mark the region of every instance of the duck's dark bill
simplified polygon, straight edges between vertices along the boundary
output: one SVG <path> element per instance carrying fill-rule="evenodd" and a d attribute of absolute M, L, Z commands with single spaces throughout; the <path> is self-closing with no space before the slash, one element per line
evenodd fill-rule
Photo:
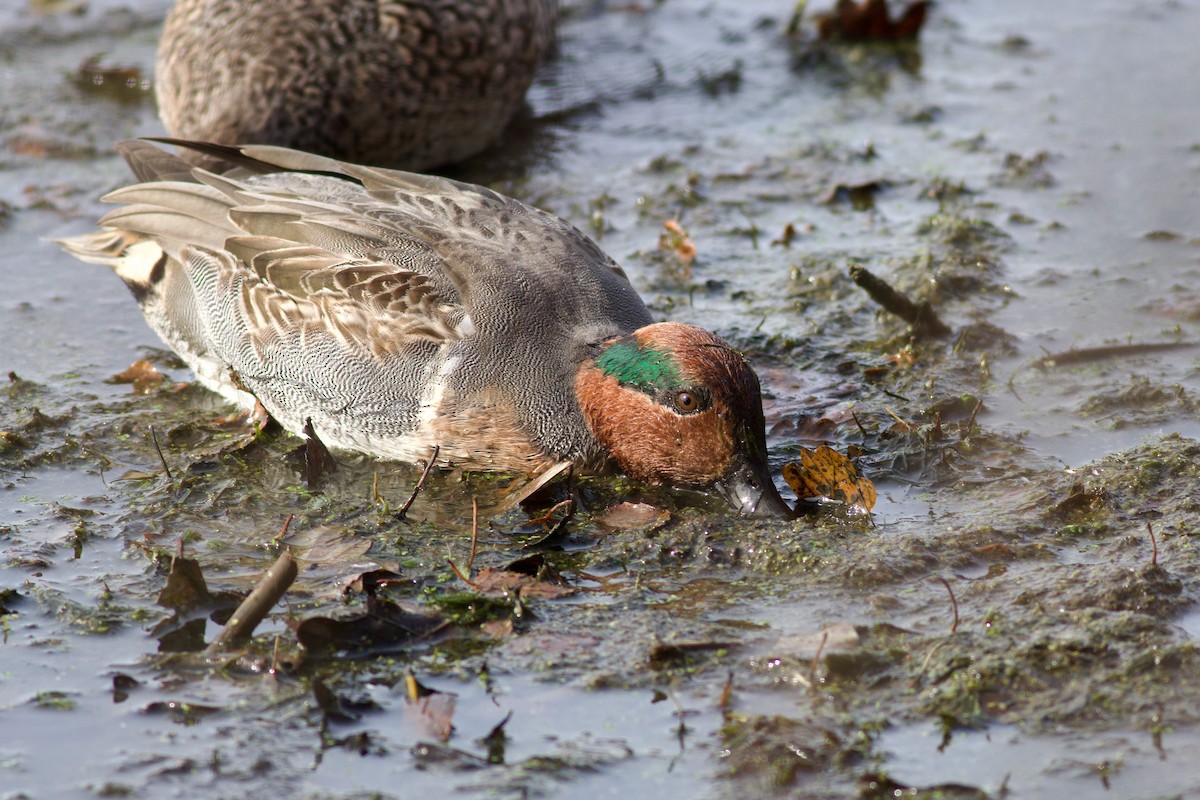
<path fill-rule="evenodd" d="M 760 466 L 739 460 L 724 477 L 717 482 L 714 488 L 743 515 L 759 517 L 790 518 L 795 517 L 795 512 L 781 497 L 765 465 Z"/>

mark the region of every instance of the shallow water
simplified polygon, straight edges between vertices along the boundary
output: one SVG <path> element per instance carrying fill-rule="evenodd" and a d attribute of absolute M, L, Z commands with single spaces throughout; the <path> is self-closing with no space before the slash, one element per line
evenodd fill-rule
<path fill-rule="evenodd" d="M 296 794 L 418 796 L 457 790 L 468 796 L 848 796 L 883 774 L 909 787 L 963 784 L 1016 798 L 1096 793 L 1136 798 L 1198 791 L 1186 756 L 1200 718 L 1195 649 L 1196 512 L 1182 467 L 1192 451 L 1166 433 L 1199 436 L 1197 349 L 1160 350 L 1041 370 L 1035 360 L 1073 348 L 1198 340 L 1197 173 L 1200 163 L 1199 7 L 1177 3 L 944 0 L 932 12 L 918 48 L 822 47 L 782 36 L 788 1 L 571 5 L 559 53 L 530 93 L 531 113 L 501 149 L 455 170 L 569 217 L 619 260 L 658 315 L 709 326 L 752 354 L 766 383 L 774 467 L 796 456 L 807 416 L 836 418 L 828 439 L 866 446 L 865 468 L 881 489 L 873 528 L 836 516 L 771 528 L 677 510 L 661 532 L 604 532 L 584 514 L 565 550 L 591 592 L 537 604 L 514 635 L 266 676 L 272 638 L 295 645 L 281 614 L 264 626 L 254 660 L 229 667 L 161 656 L 152 628 L 167 612 L 154 602 L 180 536 L 215 588 L 245 590 L 275 556 L 266 543 L 293 510 L 299 527 L 332 524 L 372 541 L 371 559 L 403 562 L 414 599 L 455 585 L 444 560 L 467 558 L 471 494 L 488 488 L 442 480 L 417 502 L 411 525 L 376 521 L 368 497 L 373 472 L 398 504 L 415 478 L 409 470 L 351 466 L 316 496 L 281 462 L 282 441 L 263 454 L 206 461 L 190 455 L 188 419 L 215 417 L 221 408 L 197 392 L 140 398 L 105 380 L 147 354 L 181 381 L 116 278 L 76 263 L 45 239 L 87 231 L 102 208 L 95 198 L 127 180 L 111 142 L 161 132 L 147 87 L 163 0 L 43 3 L 0 8 L 0 275 L 0 370 L 22 377 L 0 400 L 0 431 L 18 432 L 30 446 L 0 453 L 0 615 L 6 611 L 0 673 L 0 796 Z M 844 278 L 852 261 L 931 301 L 956 332 L 985 322 L 983 341 L 958 348 L 918 342 L 907 364 L 905 331 Z M 458 699 L 447 751 L 407 715 L 398 677 L 406 669 Z M 336 584 L 353 566 L 319 564 L 304 574 L 290 613 L 336 608 Z M 499 516 L 481 534 L 483 563 L 511 561 L 533 525 Z M 655 251 L 663 220 L 676 216 L 700 252 L 690 275 Z M 171 464 L 204 466 L 177 480 L 115 481 L 125 471 L 158 472 L 147 423 L 164 432 Z M 330 721 L 311 700 L 314 674 L 361 707 L 354 721 Z M 90 58 L 141 70 L 131 87 L 97 87 L 78 67 Z M 892 414 L 928 427 L 943 407 L 950 445 L 888 433 Z M 1055 510 L 1075 481 L 1108 493 L 1102 510 Z M 486 765 L 483 738 L 511 710 L 503 766 Z M 868 209 L 830 198 L 836 185 L 880 184 Z M 812 638 L 836 623 L 851 626 L 840 663 Z M 1180 586 L 1148 570 L 1147 519 L 1159 533 L 1160 563 Z M 658 664 L 660 643 L 722 644 Z M 933 575 L 953 583 L 963 624 L 952 637 L 945 591 Z M 137 679 L 128 699 L 114 703 L 113 674 Z M 958 431 L 978 397 L 977 438 Z M 788 246 L 774 243 L 790 223 L 800 232 Z M 478 678 L 486 662 L 494 678 L 490 694 Z"/>

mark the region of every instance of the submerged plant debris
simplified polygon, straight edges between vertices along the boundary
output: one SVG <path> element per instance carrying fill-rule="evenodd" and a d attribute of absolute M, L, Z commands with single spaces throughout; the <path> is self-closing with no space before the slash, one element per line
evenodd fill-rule
<path fill-rule="evenodd" d="M 731 517 L 717 497 L 557 469 L 538 480 L 381 463 L 303 443 L 259 419 L 236 418 L 154 342 L 116 278 L 73 263 L 40 240 L 79 232 L 102 211 L 94 199 L 126 179 L 110 148 L 114 136 L 161 133 L 147 99 L 160 6 L 139 2 L 0 14 L 0 36 L 13 55 L 11 106 L 0 116 L 3 228 L 12 294 L 0 307 L 5 335 L 0 392 L 0 725 L 0 785 L 13 794 L 551 797 L 851 797 L 1186 796 L 1200 790 L 1186 755 L 1200 739 L 1199 548 L 1200 419 L 1192 317 L 1182 313 L 1197 277 L 1186 206 L 1169 179 L 1194 167 L 1194 126 L 1154 144 L 1171 174 L 1152 176 L 1153 194 L 1113 206 L 1112 174 L 1137 175 L 1156 131 L 1175 131 L 1169 110 L 1195 107 L 1182 83 L 1157 102 L 1161 125 L 1121 127 L 1131 111 L 1098 124 L 1079 98 L 1125 84 L 1102 65 L 1071 71 L 1082 36 L 1106 34 L 1102 46 L 1171 49 L 1200 25 L 1200 12 L 1179 6 L 1145 13 L 1080 3 L 1062 11 L 960 0 L 921 7 L 920 41 L 859 44 L 855 25 L 900 38 L 904 10 L 875 2 L 810 4 L 842 27 L 833 45 L 785 33 L 787 8 L 765 2 L 597 7 L 569 3 L 560 51 L 530 95 L 532 111 L 499 150 L 456 170 L 589 227 L 659 316 L 708 326 L 740 350 L 761 375 L 772 468 L 803 498 L 836 498 L 787 523 Z M 1080 126 L 1113 131 L 1099 148 L 1079 140 Z M 1164 58 L 1164 80 L 1189 64 L 1184 57 Z"/>

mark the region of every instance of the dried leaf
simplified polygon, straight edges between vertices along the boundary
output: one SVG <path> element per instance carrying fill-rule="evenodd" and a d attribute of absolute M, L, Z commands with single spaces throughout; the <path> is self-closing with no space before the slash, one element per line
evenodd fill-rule
<path fill-rule="evenodd" d="M 782 472 L 784 479 L 801 500 L 812 498 L 823 498 L 840 502 L 851 508 L 868 514 L 877 500 L 876 488 L 869 479 L 859 476 L 856 468 L 849 458 L 823 445 L 814 450 L 802 448 L 800 463 L 791 462 L 784 466 Z"/>
<path fill-rule="evenodd" d="M 296 625 L 295 632 L 300 643 L 310 650 L 320 652 L 346 651 L 353 654 L 367 653 L 381 649 L 389 650 L 430 636 L 446 626 L 445 617 L 420 608 L 406 607 L 368 594 L 366 613 L 348 619 L 334 619 L 323 617 L 310 617 Z"/>
<path fill-rule="evenodd" d="M 785 248 L 790 248 L 792 241 L 797 237 L 797 231 L 794 224 L 789 222 L 785 226 L 781 236 L 777 239 L 770 240 L 770 246 L 781 246 Z"/>
<path fill-rule="evenodd" d="M 898 19 L 892 21 L 886 0 L 863 0 L 857 3 L 852 0 L 839 0 L 834 11 L 814 17 L 819 37 L 823 40 L 836 39 L 847 41 L 891 41 L 905 39 L 915 39 L 923 26 L 928 6 L 928 0 L 918 0 L 905 7 Z"/>
<path fill-rule="evenodd" d="M 1075 514 L 1084 514 L 1104 508 L 1108 499 L 1105 490 L 1099 487 L 1087 487 L 1081 483 L 1073 483 L 1069 490 L 1067 497 L 1052 506 L 1049 510 L 1051 514 L 1061 518 L 1069 517 Z"/>
<path fill-rule="evenodd" d="M 855 211 L 868 211 L 874 209 L 876 195 L 881 191 L 887 188 L 889 184 L 885 181 L 873 180 L 868 180 L 860 183 L 836 183 L 828 189 L 824 196 L 817 201 L 822 204 L 829 205 L 837 203 L 849 204 Z"/>
<path fill-rule="evenodd" d="M 393 583 L 398 583 L 406 580 L 400 572 L 399 564 L 395 562 L 389 562 L 382 564 L 377 564 L 371 569 L 349 576 L 343 580 L 343 586 L 345 590 L 357 594 L 374 594 L 378 589 Z"/>
<path fill-rule="evenodd" d="M 158 390 L 167 379 L 153 364 L 146 360 L 139 360 L 132 363 L 128 368 L 109 379 L 108 383 L 121 384 L 132 384 L 134 394 L 151 394 Z"/>
<path fill-rule="evenodd" d="M 319 526 L 311 529 L 290 534 L 279 541 L 293 548 L 294 557 L 303 561 L 318 563 L 345 563 L 352 562 L 364 555 L 371 549 L 372 543 L 370 539 L 351 533 L 348 529 L 341 526 Z"/>
<path fill-rule="evenodd" d="M 156 599 L 158 605 L 185 613 L 202 605 L 210 604 L 212 598 L 205 581 L 199 563 L 192 559 L 177 557 L 173 559 L 166 583 Z"/>
<path fill-rule="evenodd" d="M 664 231 L 660 234 L 658 246 L 662 250 L 674 255 L 685 268 L 690 268 L 695 259 L 697 252 L 696 248 L 686 231 L 677 220 L 668 220 L 663 223 Z"/>
<path fill-rule="evenodd" d="M 503 639 L 507 638 L 513 634 L 515 629 L 514 621 L 512 617 L 507 617 L 503 619 L 491 620 L 484 621 L 480 626 L 480 630 L 488 636 L 494 639 Z"/>
<path fill-rule="evenodd" d="M 515 490 L 509 493 L 500 504 L 499 511 L 506 511 L 533 498 L 544 488 L 558 477 L 565 474 L 570 477 L 573 465 L 571 461 L 564 461 L 555 464 L 545 470 L 527 483 L 522 484 Z"/>
<path fill-rule="evenodd" d="M 406 695 L 408 715 L 427 733 L 443 743 L 449 739 L 453 731 L 452 719 L 456 704 L 456 694 L 442 692 L 423 685 L 409 672 L 405 677 Z"/>
<path fill-rule="evenodd" d="M 668 522 L 670 518 L 670 512 L 649 504 L 628 502 L 622 502 L 607 509 L 596 518 L 596 522 L 603 527 L 620 530 L 625 529 L 643 528 L 656 531 Z"/>
<path fill-rule="evenodd" d="M 207 620 L 203 616 L 182 621 L 177 615 L 173 618 L 159 622 L 150 633 L 158 642 L 158 652 L 163 653 L 186 652 L 197 652 L 204 649 L 206 642 Z"/>
<path fill-rule="evenodd" d="M 306 476 L 306 483 L 309 489 L 315 489 L 323 476 L 336 471 L 337 463 L 316 433 L 310 417 L 305 423 L 303 431 L 306 442 L 295 451 L 301 458 Z"/>
<path fill-rule="evenodd" d="M 486 595 L 502 595 L 514 594 L 522 598 L 537 598 L 550 599 L 573 594 L 577 591 L 576 587 L 555 583 L 519 572 L 495 568 L 484 568 L 472 580 L 472 586 L 478 593 Z"/>
<path fill-rule="evenodd" d="M 123 673 L 115 673 L 113 676 L 113 703 L 121 703 L 128 699 L 130 693 L 140 687 L 141 683 L 134 678 Z"/>

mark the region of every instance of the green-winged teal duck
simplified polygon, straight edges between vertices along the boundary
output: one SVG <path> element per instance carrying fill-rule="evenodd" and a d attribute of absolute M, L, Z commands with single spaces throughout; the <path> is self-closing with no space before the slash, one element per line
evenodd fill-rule
<path fill-rule="evenodd" d="M 125 204 L 99 220 L 103 230 L 63 242 L 77 257 L 112 267 L 136 296 L 150 325 L 188 363 L 203 384 L 245 409 L 259 403 L 290 432 L 301 433 L 308 419 L 326 445 L 392 460 L 419 461 L 440 447 L 439 463 L 477 470 L 541 472 L 567 461 L 586 471 L 621 470 L 638 480 L 720 491 L 741 513 L 788 514 L 768 469 L 759 381 L 745 359 L 717 336 L 693 325 L 655 321 L 619 266 L 578 230 L 563 220 L 488 189 L 441 178 L 355 165 L 279 147 L 190 145 L 236 168 L 223 176 L 193 166 L 147 142 L 128 142 L 120 147 L 140 183 L 110 193 L 105 200 Z"/>
<path fill-rule="evenodd" d="M 158 50 L 156 90 L 161 117 L 171 136 L 230 144 L 257 143 L 286 146 L 360 162 L 416 169 L 460 161 L 493 144 L 520 106 L 541 60 L 554 47 L 558 0 L 178 0 L 166 21 Z"/>

